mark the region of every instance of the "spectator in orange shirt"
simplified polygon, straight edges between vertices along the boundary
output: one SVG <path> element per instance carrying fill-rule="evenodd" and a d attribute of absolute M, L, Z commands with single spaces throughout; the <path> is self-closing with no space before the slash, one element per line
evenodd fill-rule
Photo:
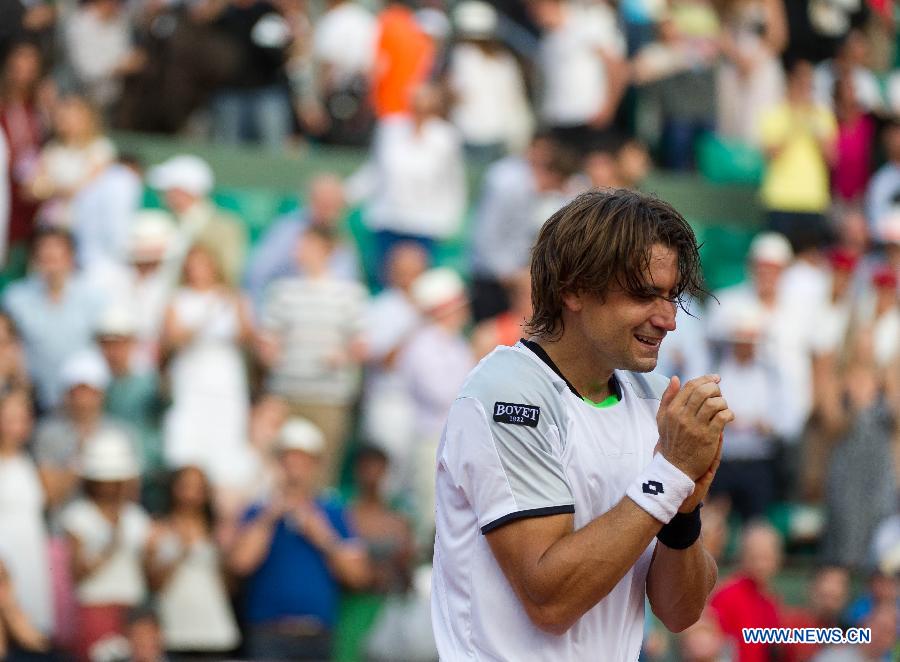
<path fill-rule="evenodd" d="M 378 15 L 378 35 L 372 83 L 372 100 L 376 115 L 379 119 L 391 114 L 409 112 L 413 91 L 427 79 L 435 59 L 435 47 L 431 38 L 417 22 L 414 12 L 404 0 L 390 4 Z"/>

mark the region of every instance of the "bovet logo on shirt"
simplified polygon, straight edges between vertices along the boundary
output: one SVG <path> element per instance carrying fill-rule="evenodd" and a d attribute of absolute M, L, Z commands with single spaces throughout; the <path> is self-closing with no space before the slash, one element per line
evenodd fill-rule
<path fill-rule="evenodd" d="M 494 422 L 537 427 L 540 414 L 540 407 L 522 404 L 500 402 L 496 402 L 494 407 L 493 418 Z"/>

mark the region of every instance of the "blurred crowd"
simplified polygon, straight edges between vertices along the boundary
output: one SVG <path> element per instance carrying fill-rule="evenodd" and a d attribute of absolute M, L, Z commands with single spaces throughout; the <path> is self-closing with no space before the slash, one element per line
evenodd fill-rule
<path fill-rule="evenodd" d="M 428 618 L 435 450 L 447 410 L 470 369 L 496 346 L 517 342 L 531 310 L 528 250 L 544 219 L 589 187 L 638 188 L 652 165 L 757 183 L 765 219 L 746 256 L 746 281 L 685 305 L 663 346 L 658 371 L 686 379 L 715 371 L 737 420 L 727 429 L 723 461 L 703 515 L 706 546 L 737 573 L 722 581 L 702 622 L 670 641 L 648 620 L 646 660 L 819 660 L 825 662 L 889 660 L 898 637 L 900 552 L 900 75 L 894 3 L 874 0 L 536 0 L 377 2 L 290 0 L 0 0 L 0 254 L 5 265 L 0 322 L 0 660 L 326 659 L 344 646 L 336 629 L 353 595 L 368 634 L 345 659 L 435 660 Z M 251 246 L 244 220 L 215 204 L 216 175 L 209 164 L 188 152 L 153 165 L 118 151 L 108 132 L 117 128 L 284 149 L 301 141 L 368 148 L 367 163 L 347 179 L 321 172 L 299 193 L 301 208 L 271 221 Z M 741 626 L 872 626 L 869 646 L 768 648 L 740 644 Z M 774 582 L 784 553 L 817 563 L 804 608 L 786 607 Z M 358 206 L 375 259 L 364 262 L 346 218 Z M 442 246 L 461 237 L 466 246 L 464 273 L 438 264 Z M 466 172 L 473 163 L 485 170 L 474 191 Z"/>

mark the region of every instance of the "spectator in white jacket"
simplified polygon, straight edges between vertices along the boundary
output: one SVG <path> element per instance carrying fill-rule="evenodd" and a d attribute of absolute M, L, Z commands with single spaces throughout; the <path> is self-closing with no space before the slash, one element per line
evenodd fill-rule
<path fill-rule="evenodd" d="M 497 38 L 498 13 L 491 5 L 480 0 L 467 0 L 458 4 L 453 13 L 457 42 L 452 46 L 449 57 L 448 84 L 452 97 L 451 119 L 461 132 L 468 154 L 476 159 L 492 161 L 510 152 L 522 152 L 526 147 L 534 122 L 529 108 L 523 74 L 514 56 Z"/>
<path fill-rule="evenodd" d="M 411 115 L 389 115 L 377 129 L 369 162 L 348 181 L 348 196 L 353 200 L 366 200 L 365 221 L 375 234 L 378 265 L 384 264 L 384 257 L 393 245 L 401 241 L 414 241 L 420 244 L 431 254 L 437 242 L 449 238 L 460 230 L 466 203 L 466 184 L 461 140 L 456 128 L 441 117 L 444 96 L 438 87 L 426 83 L 415 91 Z"/>

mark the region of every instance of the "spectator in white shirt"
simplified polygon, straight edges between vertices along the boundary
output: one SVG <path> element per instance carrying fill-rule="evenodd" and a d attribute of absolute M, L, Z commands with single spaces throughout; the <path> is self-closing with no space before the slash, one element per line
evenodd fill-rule
<path fill-rule="evenodd" d="M 895 120 L 888 123 L 882 134 L 882 140 L 887 159 L 886 163 L 877 170 L 869 182 L 866 198 L 866 213 L 870 228 L 876 233 L 876 238 L 883 239 L 878 234 L 880 226 L 889 215 L 900 197 L 900 121 Z"/>
<path fill-rule="evenodd" d="M 779 368 L 769 361 L 759 349 L 759 344 L 765 340 L 764 332 L 767 316 L 760 304 L 748 303 L 743 307 L 732 311 L 720 339 L 726 342 L 725 353 L 713 371 L 720 375 L 723 393 L 734 409 L 735 419 L 725 432 L 721 463 L 710 493 L 715 497 L 726 497 L 732 507 L 745 522 L 764 515 L 776 496 L 774 459 L 777 451 L 776 441 L 782 431 L 779 426 L 784 419 L 776 414 L 787 395 Z"/>
<path fill-rule="evenodd" d="M 387 269 L 388 287 L 373 298 L 368 307 L 366 324 L 367 368 L 362 400 L 362 431 L 367 441 L 387 452 L 393 465 L 399 465 L 400 459 L 407 456 L 413 435 L 414 405 L 397 368 L 397 358 L 422 322 L 421 315 L 411 298 L 411 286 L 427 268 L 428 257 L 419 245 L 412 243 L 402 243 L 394 246 L 388 256 Z"/>
<path fill-rule="evenodd" d="M 832 108 L 834 104 L 834 89 L 835 81 L 844 77 L 852 79 L 856 97 L 864 112 L 878 112 L 884 110 L 884 103 L 878 78 L 866 65 L 868 54 L 868 42 L 866 36 L 858 30 L 851 30 L 845 38 L 835 58 L 820 63 L 816 68 L 814 76 L 814 95 L 817 102 Z"/>
<path fill-rule="evenodd" d="M 491 5 L 480 0 L 467 0 L 458 5 L 453 12 L 457 41 L 451 49 L 447 76 L 453 103 L 451 118 L 462 134 L 468 154 L 485 161 L 492 161 L 509 152 L 521 152 L 527 144 L 533 125 L 522 72 L 515 58 L 497 38 L 498 13 Z"/>
<path fill-rule="evenodd" d="M 175 283 L 169 270 L 163 267 L 168 263 L 178 259 L 170 254 L 177 232 L 174 219 L 167 213 L 161 210 L 142 210 L 133 217 L 127 248 L 128 265 L 123 282 L 121 304 L 133 311 L 136 321 L 136 344 L 133 361 L 136 369 L 156 369 L 159 362 L 159 339 L 166 308 Z"/>
<path fill-rule="evenodd" d="M 375 233 L 377 264 L 384 264 L 384 257 L 392 246 L 400 241 L 414 241 L 421 244 L 431 255 L 437 242 L 451 237 L 460 230 L 466 203 L 466 184 L 461 140 L 455 127 L 440 116 L 443 106 L 443 93 L 436 86 L 427 84 L 418 88 L 414 95 L 412 114 L 388 116 L 377 128 L 369 163 L 348 182 L 348 195 L 353 200 L 366 199 L 365 222 Z"/>
<path fill-rule="evenodd" d="M 415 406 L 414 449 L 407 460 L 405 473 L 418 511 L 418 531 L 420 542 L 428 540 L 433 532 L 434 522 L 434 499 L 435 457 L 441 431 L 451 406 L 466 377 L 475 364 L 471 348 L 463 333 L 470 316 L 464 284 L 456 272 L 448 268 L 438 268 L 427 271 L 417 278 L 411 289 L 412 298 L 426 318 L 426 324 L 415 333 L 398 357 L 398 372 L 405 384 Z"/>
<path fill-rule="evenodd" d="M 789 386 L 790 397 L 778 409 L 784 420 L 779 426 L 790 441 L 797 441 L 811 408 L 812 394 L 811 340 L 814 318 L 805 307 L 790 304 L 795 302 L 786 300 L 781 286 L 782 276 L 793 260 L 793 253 L 787 240 L 777 233 L 762 233 L 755 238 L 750 247 L 749 264 L 751 275 L 750 280 L 715 293 L 718 304 L 713 301 L 707 313 L 710 335 L 714 337 L 723 329 L 729 329 L 729 319 L 739 311 L 751 306 L 760 306 L 765 316 L 765 350 L 770 361 L 777 364 Z"/>
<path fill-rule="evenodd" d="M 148 582 L 158 593 L 159 611 L 167 649 L 185 657 L 221 655 L 235 647 L 239 641 L 239 634 L 229 599 L 220 555 L 214 536 L 214 515 L 212 489 L 203 471 L 195 466 L 186 466 L 175 472 L 170 483 L 169 502 L 166 515 L 154 524 L 148 541 L 147 558 Z"/>
<path fill-rule="evenodd" d="M 92 103 L 102 110 L 108 110 L 121 93 L 121 77 L 140 71 L 146 59 L 143 53 L 134 48 L 131 37 L 132 30 L 123 0 L 89 0 L 76 9 L 66 25 L 65 38 L 66 55 L 74 71 L 75 77 Z"/>
<path fill-rule="evenodd" d="M 44 517 L 45 493 L 34 461 L 24 449 L 32 434 L 34 418 L 28 393 L 22 390 L 10 390 L 0 397 L 0 560 L 10 574 L 15 597 L 29 621 L 45 637 L 53 632 L 54 619 L 51 586 L 48 534 Z"/>
<path fill-rule="evenodd" d="M 146 598 L 146 587 L 142 565 L 142 559 L 150 525 L 149 518 L 142 508 L 129 500 L 132 481 L 139 476 L 138 463 L 129 440 L 119 432 L 106 430 L 89 439 L 81 455 L 80 473 L 84 483 L 85 496 L 68 505 L 61 515 L 61 522 L 71 548 L 71 564 L 79 607 L 78 654 L 86 660 L 92 647 L 107 636 L 124 634 L 128 609 L 140 604 Z"/>
<path fill-rule="evenodd" d="M 537 0 L 529 5 L 535 21 L 544 31 L 539 44 L 538 65 L 542 81 L 540 116 L 543 123 L 555 129 L 559 138 L 575 148 L 582 148 L 598 134 L 610 128 L 625 89 L 627 73 L 624 61 L 625 41 L 617 25 L 615 13 L 606 2 L 580 4 L 566 0 Z"/>
<path fill-rule="evenodd" d="M 72 222 L 72 211 L 71 206 L 73 197 L 108 166 L 115 159 L 115 146 L 102 132 L 100 118 L 90 103 L 82 97 L 70 96 L 57 103 L 53 111 L 54 139 L 45 145 L 41 150 L 36 169 L 28 183 L 29 195 L 42 202 L 38 215 L 41 222 L 48 225 L 70 227 Z"/>
<path fill-rule="evenodd" d="M 361 4 L 350 0 L 330 0 L 328 8 L 315 24 L 313 36 L 313 56 L 321 69 L 320 74 L 326 89 L 338 89 L 345 86 L 355 78 L 368 75 L 374 63 L 377 28 L 376 20 L 371 11 Z"/>

